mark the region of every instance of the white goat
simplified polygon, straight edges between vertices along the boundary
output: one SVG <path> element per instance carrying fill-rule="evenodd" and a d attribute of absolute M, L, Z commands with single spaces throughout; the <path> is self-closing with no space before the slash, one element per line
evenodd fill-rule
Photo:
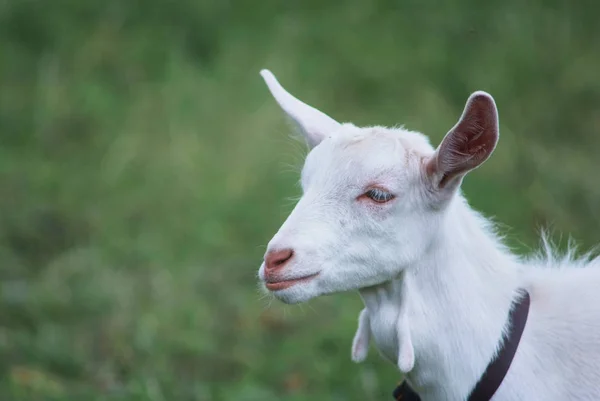
<path fill-rule="evenodd" d="M 501 347 L 508 328 L 507 317 L 516 296 L 524 288 L 530 295 L 529 317 L 510 369 L 492 399 L 496 401 L 531 401 L 600 400 L 600 263 L 595 259 L 557 261 L 552 255 L 524 261 L 504 247 L 489 222 L 469 206 L 459 189 L 465 174 L 481 165 L 492 154 L 499 136 L 497 108 L 492 97 L 483 91 L 471 94 L 460 119 L 435 150 L 424 135 L 400 128 L 392 129 L 377 126 L 360 128 L 348 123 L 341 124 L 284 91 L 270 71 L 260 71 L 277 102 L 298 126 L 311 148 L 301 173 L 302 197 L 268 245 L 258 276 L 268 290 L 285 303 L 299 303 L 324 294 L 357 289 L 365 305 L 353 350 L 355 361 L 364 357 L 370 336 L 383 356 L 408 371 L 406 378 L 424 401 L 465 400 Z"/>

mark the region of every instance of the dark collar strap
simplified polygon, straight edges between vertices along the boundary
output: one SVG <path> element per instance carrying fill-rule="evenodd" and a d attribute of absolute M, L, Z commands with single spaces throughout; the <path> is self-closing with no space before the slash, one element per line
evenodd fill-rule
<path fill-rule="evenodd" d="M 393 393 L 393 396 L 396 401 L 421 401 L 419 395 L 403 380 L 396 388 Z"/>
<path fill-rule="evenodd" d="M 469 396 L 468 401 L 486 401 L 490 400 L 501 384 L 509 369 L 517 349 L 528 318 L 530 303 L 530 297 L 528 292 L 525 292 L 523 297 L 520 299 L 515 308 L 512 309 L 510 315 L 510 332 L 499 353 L 492 363 L 488 365 L 486 370 Z"/>
<path fill-rule="evenodd" d="M 524 291 L 523 297 L 516 303 L 516 307 L 511 310 L 509 317 L 509 323 L 510 331 L 497 356 L 488 365 L 484 373 L 472 391 L 467 401 L 489 401 L 500 386 L 509 369 L 517 349 L 527 321 L 530 305 L 530 296 L 528 292 Z M 395 400 L 402 401 L 420 401 L 420 397 L 410 388 L 406 382 L 402 382 L 395 390 L 393 394 Z"/>

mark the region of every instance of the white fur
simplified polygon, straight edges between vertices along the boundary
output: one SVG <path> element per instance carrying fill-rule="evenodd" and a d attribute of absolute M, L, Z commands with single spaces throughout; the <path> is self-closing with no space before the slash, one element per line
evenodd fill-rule
<path fill-rule="evenodd" d="M 357 330 L 354 337 L 352 345 L 352 360 L 358 363 L 363 362 L 366 358 L 368 354 L 368 349 L 370 340 L 370 336 L 371 332 L 369 318 L 367 309 L 365 307 L 359 314 L 358 325 Z"/>
<path fill-rule="evenodd" d="M 521 287 L 531 294 L 531 307 L 527 324 L 514 360 L 493 401 L 533 401 L 600 400 L 600 263 L 598 259 L 588 260 L 558 259 L 551 255 L 525 260 L 514 255 L 501 243 L 490 222 L 470 207 L 459 189 L 464 175 L 484 162 L 494 149 L 498 135 L 497 111 L 493 99 L 486 93 L 476 92 L 469 99 L 462 116 L 436 150 L 424 135 L 399 128 L 370 127 L 360 128 L 348 123 L 340 124 L 287 94 L 270 72 L 262 71 L 263 76 L 280 105 L 296 122 L 311 148 L 301 174 L 303 195 L 290 215 L 268 244 L 267 252 L 288 248 L 294 251 L 293 257 L 276 273 L 266 272 L 264 262 L 258 270 L 261 281 L 290 280 L 316 274 L 313 278 L 272 293 L 284 303 L 300 303 L 321 295 L 345 291 L 358 290 L 365 304 L 353 346 L 353 360 L 365 359 L 370 337 L 385 358 L 408 370 L 407 379 L 425 401 L 464 400 L 496 353 L 507 328 L 507 318 L 511 303 Z M 380 204 L 365 198 L 364 193 L 374 185 L 384 187 L 396 197 L 389 202 Z M 414 368 L 409 351 L 405 354 L 406 344 L 413 350 Z"/>

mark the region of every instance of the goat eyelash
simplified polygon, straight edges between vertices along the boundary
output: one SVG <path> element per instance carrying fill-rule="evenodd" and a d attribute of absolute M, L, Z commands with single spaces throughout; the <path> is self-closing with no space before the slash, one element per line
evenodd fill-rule
<path fill-rule="evenodd" d="M 386 203 L 394 199 L 396 197 L 391 193 L 379 188 L 371 188 L 362 195 L 363 196 L 377 203 Z"/>

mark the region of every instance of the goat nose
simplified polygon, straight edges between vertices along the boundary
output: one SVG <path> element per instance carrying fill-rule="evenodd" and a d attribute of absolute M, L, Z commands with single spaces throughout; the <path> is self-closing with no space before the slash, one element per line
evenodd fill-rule
<path fill-rule="evenodd" d="M 268 271 L 273 271 L 280 268 L 283 268 L 286 263 L 290 260 L 293 255 L 293 249 L 282 249 L 284 250 L 273 251 L 269 251 L 265 257 L 265 269 Z"/>

